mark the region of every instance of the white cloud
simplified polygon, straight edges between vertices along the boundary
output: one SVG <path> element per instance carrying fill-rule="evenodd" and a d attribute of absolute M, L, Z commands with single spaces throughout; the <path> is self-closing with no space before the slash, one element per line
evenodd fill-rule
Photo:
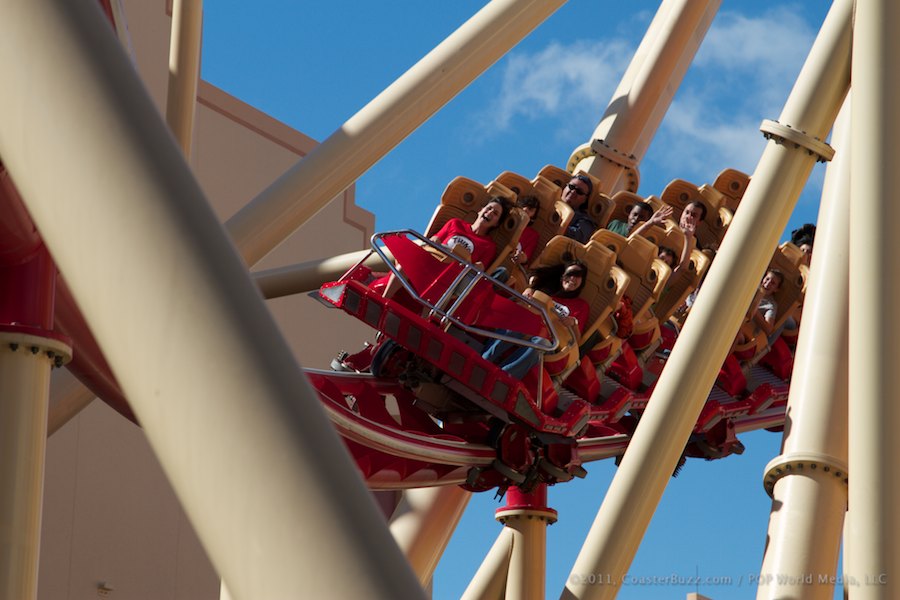
<path fill-rule="evenodd" d="M 653 144 L 676 150 L 672 152 L 662 152 L 657 159 L 667 171 L 680 170 L 684 179 L 695 179 L 699 184 L 711 178 L 710 168 L 717 172 L 726 167 L 734 168 L 746 172 L 752 172 L 766 143 L 758 129 L 760 121 L 748 115 L 732 115 L 727 118 L 709 109 L 706 98 L 689 95 L 673 103 L 662 125 L 661 130 Z"/>
<path fill-rule="evenodd" d="M 541 51 L 534 53 L 513 52 L 505 61 L 500 92 L 497 97 L 481 116 L 481 121 L 493 132 L 508 130 L 519 118 L 527 121 L 545 118 L 567 118 L 587 112 L 596 120 L 629 61 L 634 48 L 621 40 L 599 42 L 578 41 L 571 44 L 552 43 Z"/>
<path fill-rule="evenodd" d="M 798 55 L 802 60 L 814 37 L 814 33 L 798 11 L 789 7 L 779 7 L 758 17 L 750 17 L 734 12 L 723 12 L 718 15 L 704 41 L 702 50 L 698 53 L 696 63 L 700 65 L 720 65 L 737 69 L 755 68 L 762 65 L 782 73 L 795 67 Z"/>
<path fill-rule="evenodd" d="M 757 17 L 750 17 L 732 12 L 723 12 L 718 15 L 706 37 L 694 61 L 694 66 L 725 82 L 743 87 L 746 91 L 745 99 L 769 111 L 780 109 L 811 47 L 815 34 L 797 8 L 780 7 Z"/>
<path fill-rule="evenodd" d="M 579 41 L 569 44 L 554 42 L 537 52 L 513 52 L 503 61 L 501 88 L 496 98 L 480 117 L 481 123 L 493 132 L 508 130 L 518 120 L 531 121 L 544 118 L 559 118 L 587 112 L 598 121 L 634 51 L 634 43 L 622 37 L 591 42 Z M 728 92 L 742 91 L 732 95 L 744 106 L 756 106 L 760 114 L 779 110 L 812 42 L 814 33 L 798 10 L 781 7 L 757 17 L 750 17 L 734 12 L 722 12 L 717 16 L 698 53 L 692 69 L 702 75 L 705 88 Z M 706 97 L 709 102 L 716 103 L 716 97 Z"/>
<path fill-rule="evenodd" d="M 659 193 L 666 182 L 677 176 L 698 183 L 711 182 L 724 167 L 752 173 L 766 143 L 758 129 L 763 118 L 777 119 L 816 34 L 804 16 L 803 6 L 781 7 L 755 16 L 723 10 L 718 14 L 671 106 L 642 165 L 642 194 Z M 500 91 L 478 116 L 478 128 L 482 139 L 512 130 L 537 127 L 540 120 L 548 121 L 556 138 L 582 139 L 600 119 L 637 45 L 624 34 L 608 39 L 568 43 L 553 42 L 537 52 L 512 52 L 501 64 Z"/>
<path fill-rule="evenodd" d="M 712 180 L 721 169 L 729 167 L 752 173 L 765 146 L 759 127 L 764 118 L 777 119 L 816 34 L 797 10 L 783 7 L 757 17 L 751 17 L 731 12 L 720 13 L 706 36 L 688 75 L 666 116 L 651 150 L 653 163 L 645 166 L 664 170 L 681 169 L 681 177 L 700 183 Z M 677 148 L 678 152 L 668 152 L 660 148 Z"/>

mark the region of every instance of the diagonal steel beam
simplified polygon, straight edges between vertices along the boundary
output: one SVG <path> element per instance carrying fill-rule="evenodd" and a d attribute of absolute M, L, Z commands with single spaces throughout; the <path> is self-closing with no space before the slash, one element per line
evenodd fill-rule
<path fill-rule="evenodd" d="M 501 57 L 563 4 L 566 0 L 492 0 L 451 35 L 352 117 L 304 158 L 227 221 L 227 228 L 248 264 L 252 266 L 320 210 Z"/>
<path fill-rule="evenodd" d="M 214 564 L 236 598 L 423 598 L 421 587 L 400 552 L 244 267 L 133 69 L 95 3 L 60 0 L 37 0 L 7 5 L 0 23 L 0 56 L 9 93 L 0 94 L 0 150 L 36 224 L 140 420 L 152 446 Z"/>

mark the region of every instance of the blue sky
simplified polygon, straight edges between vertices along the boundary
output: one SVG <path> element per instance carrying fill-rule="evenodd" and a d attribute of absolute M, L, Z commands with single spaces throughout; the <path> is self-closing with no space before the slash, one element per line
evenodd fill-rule
<path fill-rule="evenodd" d="M 544 164 L 564 166 L 572 150 L 589 138 L 656 9 L 657 1 L 602 2 L 595 0 L 572 0 L 356 182 L 357 203 L 376 214 L 376 229 L 424 228 L 446 184 L 458 174 L 487 183 L 505 169 L 533 177 Z M 248 10 L 245 2 L 223 0 L 205 3 L 203 78 L 314 138 L 324 139 L 485 4 L 472 0 L 367 2 L 349 0 L 339 3 L 275 0 L 265 3 L 265 10 Z M 829 1 L 723 0 L 719 13 L 641 165 L 641 195 L 659 194 L 668 182 L 676 178 L 710 184 L 721 169 L 734 168 L 752 174 L 765 142 L 757 129 L 764 118 L 776 119 L 828 8 Z M 780 434 L 759 432 L 740 436 L 748 450 L 743 455 L 712 462 L 692 460 L 669 486 L 629 572 L 636 577 L 689 576 L 732 577 L 732 585 L 700 587 L 699 591 L 718 600 L 753 596 L 747 577 L 759 573 L 770 505 L 761 483 L 764 465 L 778 454 Z M 560 512 L 560 520 L 548 530 L 547 598 L 557 597 L 616 468 L 611 461 L 588 464 L 588 479 L 551 488 L 549 504 Z M 492 514 L 499 505 L 490 493 L 475 496 L 435 576 L 434 599 L 458 598 L 500 529 Z M 815 220 L 824 168 L 817 166 L 786 231 Z M 695 587 L 625 586 L 618 598 L 681 598 Z"/>

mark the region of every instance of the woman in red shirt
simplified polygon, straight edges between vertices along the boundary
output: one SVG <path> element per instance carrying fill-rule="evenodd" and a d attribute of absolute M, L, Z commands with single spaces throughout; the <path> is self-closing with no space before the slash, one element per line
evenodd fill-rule
<path fill-rule="evenodd" d="M 471 262 L 481 269 L 487 268 L 493 261 L 497 254 L 496 244 L 488 235 L 503 222 L 509 211 L 508 201 L 502 197 L 496 196 L 489 199 L 485 205 L 478 212 L 475 220 L 471 225 L 458 218 L 451 218 L 430 239 L 445 246 L 451 251 L 458 246 L 463 247 L 469 253 Z M 382 294 L 383 298 L 391 298 L 399 288 L 400 283 L 392 272 Z"/>
<path fill-rule="evenodd" d="M 529 218 L 529 225 L 522 231 L 517 248 L 512 255 L 513 262 L 525 267 L 535 258 L 539 239 L 539 232 L 533 227 L 540 207 L 539 199 L 534 196 L 522 196 L 517 201 L 516 206 L 524 211 Z"/>
<path fill-rule="evenodd" d="M 535 287 L 551 296 L 553 303 L 551 310 L 555 313 L 562 325 L 576 329 L 579 336 L 584 330 L 589 319 L 590 309 L 588 302 L 578 296 L 586 283 L 588 272 L 586 266 L 578 260 L 570 260 L 563 264 L 549 268 L 539 273 L 536 279 L 546 279 L 548 273 L 559 273 L 561 268 L 562 274 L 557 276 L 555 285 L 551 287 L 535 282 Z M 494 340 L 484 349 L 483 358 L 501 365 L 502 369 L 514 377 L 522 379 L 532 367 L 538 363 L 539 355 L 537 350 L 504 341 Z M 529 288 L 522 294 L 531 297 L 534 293 L 534 289 Z"/>
<path fill-rule="evenodd" d="M 502 221 L 507 214 L 509 209 L 506 199 L 499 197 L 492 197 L 477 214 L 475 221 L 471 225 L 458 218 L 453 218 L 447 221 L 439 231 L 429 239 L 443 245 L 452 251 L 455 246 L 461 246 L 467 250 L 471 257 L 471 262 L 483 269 L 492 263 L 496 255 L 496 243 L 488 236 Z"/>

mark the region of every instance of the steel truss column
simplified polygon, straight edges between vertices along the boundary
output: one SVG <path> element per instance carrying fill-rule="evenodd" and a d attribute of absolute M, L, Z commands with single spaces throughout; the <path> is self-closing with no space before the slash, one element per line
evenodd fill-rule
<path fill-rule="evenodd" d="M 896 34 L 900 5 L 895 0 L 857 0 L 853 44 L 853 76 L 851 197 L 853 201 L 850 217 L 850 388 L 852 392 L 849 437 L 850 470 L 847 559 L 855 586 L 849 587 L 851 599 L 900 598 L 900 517 L 896 514 L 900 499 L 900 437 L 897 432 L 900 427 L 900 370 L 897 365 L 897 341 L 900 337 L 900 241 L 896 226 L 900 217 L 900 162 L 896 145 L 900 135 L 900 77 L 900 40 Z"/>
<path fill-rule="evenodd" d="M 513 543 L 515 532 L 507 527 L 503 527 L 491 548 L 461 597 L 461 600 L 504 600 L 508 573 L 510 568 L 510 562 L 513 551 Z"/>
<path fill-rule="evenodd" d="M 0 600 L 29 600 L 37 597 L 37 584 L 50 374 L 51 370 L 70 358 L 71 350 L 65 338 L 52 332 L 55 268 L 45 249 L 41 245 L 31 256 L 16 264 L 0 264 L 0 524 Z"/>
<path fill-rule="evenodd" d="M 638 166 L 713 19 L 722 0 L 663 0 L 654 18 L 589 142 L 576 149 L 569 160 L 568 167 L 571 172 L 583 170 L 600 179 L 602 190 L 609 194 L 622 189 L 636 192 L 639 184 Z"/>
<path fill-rule="evenodd" d="M 767 465 L 764 483 L 773 500 L 765 554 L 759 580 L 757 600 L 788 598 L 831 599 L 838 576 L 838 559 L 847 499 L 848 338 L 850 177 L 849 95 L 831 136 L 836 149 L 835 161 L 828 166 L 819 214 L 811 272 L 804 303 L 803 318 L 791 381 L 782 454 Z"/>
<path fill-rule="evenodd" d="M 435 569 L 471 497 L 470 493 L 457 486 L 443 486 L 439 487 L 406 490 L 391 520 L 390 527 L 392 534 L 424 587 L 430 583 Z"/>
<path fill-rule="evenodd" d="M 336 280 L 370 254 L 363 264 L 375 270 L 386 270 L 387 268 L 379 255 L 368 250 L 358 251 L 326 258 L 313 260 L 298 264 L 285 266 L 262 271 L 255 271 L 251 275 L 265 298 L 269 299 L 304 293 L 319 289 L 324 283 Z M 386 256 L 392 256 L 384 248 Z"/>
<path fill-rule="evenodd" d="M 186 158 L 190 160 L 200 65 L 203 0 L 173 0 L 170 41 L 169 68 L 166 114 L 167 121 Z"/>
<path fill-rule="evenodd" d="M 624 456 L 561 596 L 565 599 L 614 598 L 618 587 L 592 585 L 585 574 L 593 574 L 619 582 L 625 575 L 690 434 L 780 236 L 816 160 L 829 157 L 820 141 L 828 133 L 849 86 L 852 0 L 835 0 L 779 119 L 799 136 L 788 137 L 777 124 L 764 123 L 769 141 L 746 192 L 689 317 Z"/>
<path fill-rule="evenodd" d="M 0 153 L 111 367 L 213 564 L 235 598 L 424 598 L 424 593 L 391 536 L 353 464 L 229 240 L 96 3 L 61 0 L 33 0 L 5 5 L 0 25 L 0 56 L 9 93 L 0 94 Z"/>
<path fill-rule="evenodd" d="M 514 487 L 509 488 L 506 495 L 507 505 L 496 511 L 495 518 L 514 532 L 506 588 L 506 600 L 541 600 L 545 597 L 546 549 L 546 527 L 557 521 L 557 512 L 547 507 L 547 484 L 538 484 L 533 492 L 525 493 Z"/>
<path fill-rule="evenodd" d="M 246 262 L 252 266 L 352 183 L 561 6 L 566 0 L 492 0 L 445 40 L 338 129 L 298 163 L 229 220 L 227 227 Z"/>
<path fill-rule="evenodd" d="M 495 518 L 505 526 L 463 595 L 461 600 L 539 600 L 544 599 L 546 562 L 546 526 L 557 521 L 557 512 L 547 507 L 547 485 L 539 484 L 533 492 L 525 493 L 514 487 L 509 488 L 506 495 L 507 505 L 496 511 Z"/>
<path fill-rule="evenodd" d="M 51 436 L 79 413 L 95 399 L 95 395 L 75 378 L 69 369 L 58 369 L 53 372 L 50 383 L 49 412 L 48 416 L 47 435 Z"/>

